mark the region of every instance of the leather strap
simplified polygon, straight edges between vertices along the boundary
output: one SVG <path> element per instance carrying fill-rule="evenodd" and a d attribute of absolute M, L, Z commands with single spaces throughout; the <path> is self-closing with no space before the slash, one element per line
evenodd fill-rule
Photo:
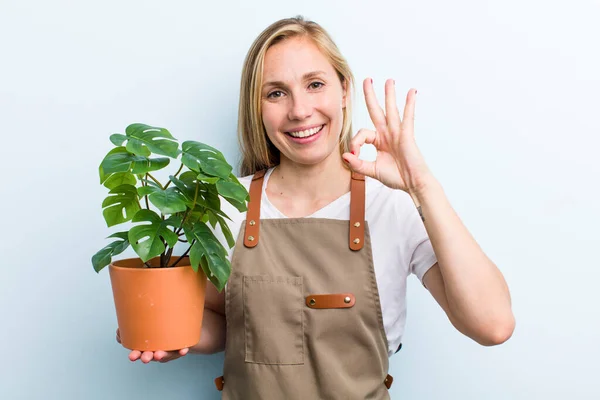
<path fill-rule="evenodd" d="M 255 247 L 258 244 L 260 228 L 260 209 L 263 183 L 266 170 L 256 171 L 253 177 L 250 185 L 248 209 L 247 214 L 245 228 L 244 245 L 249 248 Z"/>
<path fill-rule="evenodd" d="M 225 377 L 224 379 L 222 375 L 216 379 L 215 380 L 215 387 L 216 385 L 218 392 L 222 392 L 225 385 Z M 388 390 L 392 387 L 392 383 L 394 383 L 394 377 L 392 377 L 389 373 L 388 375 L 383 382 L 383 383 Z"/>
<path fill-rule="evenodd" d="M 351 186 L 349 245 L 350 249 L 356 251 L 362 249 L 364 243 L 365 221 L 365 176 L 352 171 Z M 255 173 L 250 185 L 248 209 L 245 227 L 244 245 L 249 248 L 255 247 L 258 243 L 260 230 L 260 209 L 263 183 L 266 170 L 262 170 Z"/>
<path fill-rule="evenodd" d="M 354 295 L 350 293 L 342 293 L 340 294 L 332 294 L 310 295 L 306 297 L 306 304 L 309 308 L 318 309 L 347 308 L 350 308 L 354 306 L 356 300 Z"/>
<path fill-rule="evenodd" d="M 222 376 L 219 377 L 214 380 L 216 387 L 218 391 L 223 391 L 224 387 L 224 377 Z"/>
<path fill-rule="evenodd" d="M 384 385 L 389 389 L 391 388 L 393 382 L 393 378 L 392 376 L 388 374 L 384 381 Z"/>
<path fill-rule="evenodd" d="M 364 243 L 365 221 L 365 176 L 352 171 L 351 184 L 350 219 L 350 225 L 349 246 L 351 250 L 357 251 L 361 249 Z"/>
<path fill-rule="evenodd" d="M 223 376 L 219 376 L 221 377 L 216 378 L 214 382 L 218 391 L 223 391 L 225 382 Z M 384 384 L 388 390 L 391 388 L 393 382 L 393 378 L 392 376 L 388 374 L 384 380 Z"/>

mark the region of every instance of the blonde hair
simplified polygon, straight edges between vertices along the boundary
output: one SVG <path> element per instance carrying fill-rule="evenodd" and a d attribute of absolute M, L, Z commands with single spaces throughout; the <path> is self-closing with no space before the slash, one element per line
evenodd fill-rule
<path fill-rule="evenodd" d="M 346 103 L 343 112 L 343 121 L 340 139 L 340 154 L 349 151 L 349 143 L 352 136 L 352 94 L 354 86 L 354 78 L 347 62 L 330 36 L 320 25 L 312 21 L 307 21 L 301 16 L 279 20 L 268 27 L 256 38 L 249 50 L 244 63 L 241 78 L 238 117 L 238 136 L 242 157 L 240 165 L 241 176 L 250 175 L 260 170 L 272 167 L 279 164 L 280 158 L 279 150 L 273 145 L 267 136 L 263 123 L 261 105 L 261 92 L 263 76 L 263 69 L 265 54 L 270 47 L 284 40 L 295 37 L 306 37 L 312 40 L 330 62 L 346 90 Z"/>

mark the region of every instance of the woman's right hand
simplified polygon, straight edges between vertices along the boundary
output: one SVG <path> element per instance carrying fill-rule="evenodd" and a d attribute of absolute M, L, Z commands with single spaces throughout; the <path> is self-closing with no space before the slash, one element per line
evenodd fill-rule
<path fill-rule="evenodd" d="M 138 350 L 132 350 L 129 354 L 129 359 L 133 362 L 139 359 L 144 363 L 148 363 L 151 361 L 155 361 L 163 363 L 177 359 L 184 356 L 189 352 L 189 348 L 184 348 L 177 351 L 164 351 L 160 350 L 154 351 L 146 351 L 142 352 Z M 121 344 L 120 333 L 118 328 L 116 334 L 116 338 L 117 342 Z"/>

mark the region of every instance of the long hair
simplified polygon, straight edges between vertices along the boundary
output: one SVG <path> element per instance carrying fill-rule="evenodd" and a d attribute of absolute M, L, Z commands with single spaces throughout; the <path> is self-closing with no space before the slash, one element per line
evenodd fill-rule
<path fill-rule="evenodd" d="M 330 36 L 320 25 L 312 21 L 307 21 L 301 16 L 280 20 L 267 27 L 256 39 L 250 48 L 244 62 L 241 78 L 238 117 L 238 136 L 242 157 L 240 167 L 241 176 L 250 175 L 259 170 L 269 168 L 279 164 L 280 158 L 279 150 L 274 146 L 267 136 L 262 119 L 261 100 L 261 90 L 263 82 L 263 69 L 265 54 L 270 47 L 284 40 L 295 37 L 306 37 L 311 39 L 330 62 L 346 90 L 346 105 L 343 111 L 343 120 L 340 138 L 340 154 L 349 151 L 349 143 L 352 136 L 352 96 L 354 85 L 354 78 L 347 62 Z"/>

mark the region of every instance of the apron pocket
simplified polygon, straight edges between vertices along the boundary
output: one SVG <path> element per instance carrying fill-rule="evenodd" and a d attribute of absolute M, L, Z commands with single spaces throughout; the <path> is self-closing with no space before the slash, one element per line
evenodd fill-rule
<path fill-rule="evenodd" d="M 245 361 L 251 363 L 288 365 L 295 364 L 304 364 L 304 337 L 303 314 L 304 302 L 302 277 L 260 275 L 260 276 L 243 276 L 243 294 L 245 337 Z"/>

